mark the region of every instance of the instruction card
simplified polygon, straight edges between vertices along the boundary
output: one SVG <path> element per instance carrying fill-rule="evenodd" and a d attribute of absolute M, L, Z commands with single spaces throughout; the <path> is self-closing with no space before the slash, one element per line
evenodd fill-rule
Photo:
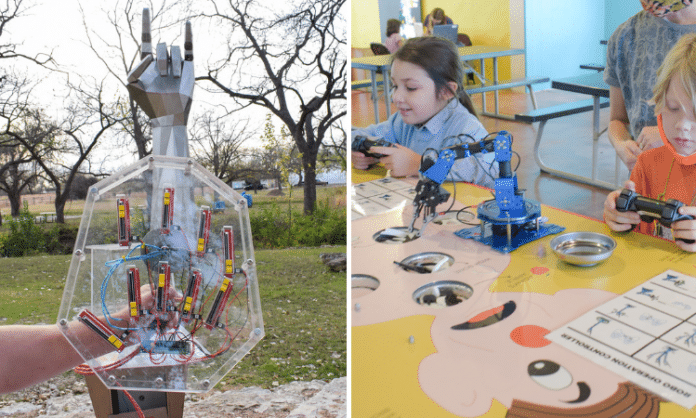
<path fill-rule="evenodd" d="M 562 327 L 548 334 L 546 338 L 624 377 L 628 380 L 670 401 L 689 409 L 696 405 L 696 278 L 668 270 L 631 290 L 588 312 Z"/>
<path fill-rule="evenodd" d="M 352 206 L 351 220 L 355 220 L 365 216 L 382 213 L 400 206 L 410 205 L 413 201 L 415 197 L 415 185 L 406 182 L 388 177 L 376 180 L 353 185 L 351 202 Z"/>

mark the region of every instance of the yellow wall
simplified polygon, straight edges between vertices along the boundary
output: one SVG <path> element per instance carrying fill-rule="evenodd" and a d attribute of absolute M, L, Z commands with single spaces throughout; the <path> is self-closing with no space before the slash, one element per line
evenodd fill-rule
<path fill-rule="evenodd" d="M 381 38 L 379 15 L 378 2 L 374 0 L 351 0 L 351 48 L 369 48 L 371 42 L 380 42 Z"/>
<path fill-rule="evenodd" d="M 459 32 L 468 34 L 474 45 L 511 46 L 511 32 L 516 29 L 511 27 L 511 1 L 516 5 L 522 1 L 515 0 L 421 0 L 422 20 L 434 7 L 441 7 L 453 19 L 454 23 L 459 25 Z M 351 0 L 351 48 L 369 48 L 369 43 L 381 39 L 378 4 L 376 0 Z M 516 69 L 511 71 L 511 58 L 505 57 L 499 60 L 499 79 L 503 80 L 524 75 L 524 67 L 523 57 L 513 58 Z M 522 38 L 515 40 L 513 47 L 524 48 L 522 31 Z M 486 77 L 492 79 L 492 67 L 487 60 Z M 513 15 L 523 14 L 523 5 L 513 8 Z M 521 24 L 513 22 L 514 27 Z"/>
<path fill-rule="evenodd" d="M 511 47 L 510 0 L 469 0 L 465 1 L 451 0 L 421 0 L 422 19 L 436 7 L 442 8 L 455 24 L 459 24 L 459 32 L 468 34 L 473 45 L 486 45 Z M 498 60 L 499 79 L 503 80 L 511 78 L 510 58 L 502 58 Z M 486 78 L 492 78 L 492 67 L 490 61 L 486 61 L 487 69 Z"/>

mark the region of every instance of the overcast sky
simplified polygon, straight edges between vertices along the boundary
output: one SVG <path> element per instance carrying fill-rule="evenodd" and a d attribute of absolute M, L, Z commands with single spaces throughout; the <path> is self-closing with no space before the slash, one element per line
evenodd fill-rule
<path fill-rule="evenodd" d="M 53 55 L 60 68 L 68 68 L 71 73 L 87 74 L 101 80 L 106 74 L 104 66 L 85 45 L 85 32 L 78 0 L 33 0 L 35 5 L 12 23 L 8 29 L 12 41 L 21 44 L 19 49 L 28 55 L 40 52 L 53 51 Z M 207 59 L 224 39 L 219 39 L 216 28 L 200 27 L 194 24 L 194 63 L 196 75 L 201 75 L 204 69 Z M 104 27 L 105 36 L 112 35 L 112 30 L 99 8 L 112 9 L 108 4 L 114 4 L 119 0 L 103 0 L 95 1 L 83 0 L 80 2 L 85 10 L 88 22 L 91 27 Z M 232 107 L 232 101 L 221 95 L 215 96 L 207 95 L 199 84 L 195 90 L 192 114 L 200 112 L 208 103 L 213 104 L 220 100 Z M 46 101 L 45 108 L 60 111 L 63 102 L 51 98 L 50 90 L 59 88 L 64 82 L 63 76 L 48 76 L 45 80 L 51 87 L 44 86 L 44 93 L 41 98 Z M 239 119 L 251 119 L 250 126 L 256 126 L 261 136 L 267 110 L 255 105 L 248 111 L 235 117 Z M 183 49 L 183 23 L 180 28 L 165 34 L 153 32 L 153 45 L 160 41 L 177 44 Z M 37 69 L 35 65 L 27 64 L 28 71 L 37 72 L 43 77 L 48 73 Z M 139 14 L 148 3 L 144 2 L 133 8 Z M 180 16 L 174 16 L 168 21 L 167 16 L 163 16 L 162 20 L 165 24 L 175 20 Z M 275 118 L 274 124 L 278 132 L 282 123 Z M 125 89 L 118 85 L 114 87 L 120 90 Z M 113 154 L 114 150 L 102 151 Z M 125 79 L 126 74 L 122 74 L 121 79 Z M 136 27 L 140 29 L 140 20 Z"/>

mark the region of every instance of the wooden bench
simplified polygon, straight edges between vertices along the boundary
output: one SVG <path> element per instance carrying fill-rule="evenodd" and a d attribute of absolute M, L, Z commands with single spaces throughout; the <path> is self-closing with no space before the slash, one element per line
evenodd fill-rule
<path fill-rule="evenodd" d="M 354 90 L 364 88 L 369 88 L 373 85 L 372 84 L 370 79 L 366 79 L 362 80 L 356 80 L 351 82 L 351 89 Z M 383 80 L 379 79 L 376 82 L 377 87 L 381 87 L 383 84 Z"/>
<path fill-rule="evenodd" d="M 592 63 L 590 64 L 583 64 L 579 66 L 582 69 L 587 69 L 594 70 L 600 72 L 604 71 L 605 67 L 603 64 L 598 64 Z"/>
<path fill-rule="evenodd" d="M 531 90 L 533 84 L 545 83 L 551 80 L 547 77 L 543 77 L 541 78 L 524 78 L 509 80 L 508 81 L 490 82 L 464 86 L 464 89 L 470 94 L 475 94 L 488 92 L 523 86 L 527 86 Z"/>
<path fill-rule="evenodd" d="M 593 99 L 588 99 L 586 100 L 567 103 L 540 109 L 535 109 L 524 114 L 515 114 L 515 120 L 531 123 L 538 122 L 545 122 L 551 119 L 585 112 L 593 110 Z M 600 108 L 604 108 L 609 106 L 609 100 L 605 98 L 600 98 Z"/>
<path fill-rule="evenodd" d="M 585 100 L 562 104 L 545 108 L 535 109 L 526 113 L 515 115 L 515 120 L 529 123 L 540 122 L 534 146 L 534 151 L 535 159 L 542 172 L 555 175 L 564 178 L 612 190 L 616 188 L 616 185 L 596 179 L 596 166 L 598 151 L 597 146 L 598 138 L 605 131 L 599 131 L 598 126 L 594 126 L 593 143 L 592 174 L 592 178 L 581 176 L 556 169 L 550 167 L 543 162 L 540 155 L 540 144 L 545 124 L 550 120 L 561 117 L 592 111 L 594 110 L 594 98 Z M 599 98 L 599 109 L 609 107 L 609 99 L 604 97 Z M 593 117 L 595 124 L 598 124 L 598 114 Z"/>
<path fill-rule="evenodd" d="M 536 100 L 533 88 L 534 84 L 546 83 L 551 80 L 547 77 L 541 77 L 539 78 L 525 78 L 513 79 L 505 81 L 479 83 L 472 85 L 465 85 L 464 88 L 469 95 L 482 93 L 482 115 L 499 118 L 512 120 L 516 120 L 516 118 L 500 114 L 498 108 L 497 91 L 517 87 L 526 86 L 529 90 L 530 97 L 532 101 L 533 109 L 537 108 Z M 496 104 L 494 113 L 487 112 L 486 108 L 485 93 L 490 92 L 496 92 Z"/>
<path fill-rule="evenodd" d="M 57 216 L 55 212 L 41 212 L 39 216 L 36 217 L 35 222 L 36 223 L 40 223 L 55 222 Z"/>

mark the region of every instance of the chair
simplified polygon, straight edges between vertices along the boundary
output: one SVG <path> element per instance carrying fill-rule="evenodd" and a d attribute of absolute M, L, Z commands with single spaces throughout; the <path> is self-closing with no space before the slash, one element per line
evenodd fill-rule
<path fill-rule="evenodd" d="M 380 43 L 374 42 L 369 44 L 372 51 L 375 56 L 380 55 L 390 55 L 390 53 L 386 46 Z M 382 74 L 382 70 L 378 68 L 377 73 L 378 74 Z"/>
<path fill-rule="evenodd" d="M 380 43 L 370 43 L 370 47 L 374 55 L 389 55 L 390 53 L 386 46 Z"/>
<path fill-rule="evenodd" d="M 459 33 L 458 32 L 457 38 L 460 43 L 465 45 L 466 46 L 472 46 L 472 43 L 468 35 L 467 34 Z"/>

